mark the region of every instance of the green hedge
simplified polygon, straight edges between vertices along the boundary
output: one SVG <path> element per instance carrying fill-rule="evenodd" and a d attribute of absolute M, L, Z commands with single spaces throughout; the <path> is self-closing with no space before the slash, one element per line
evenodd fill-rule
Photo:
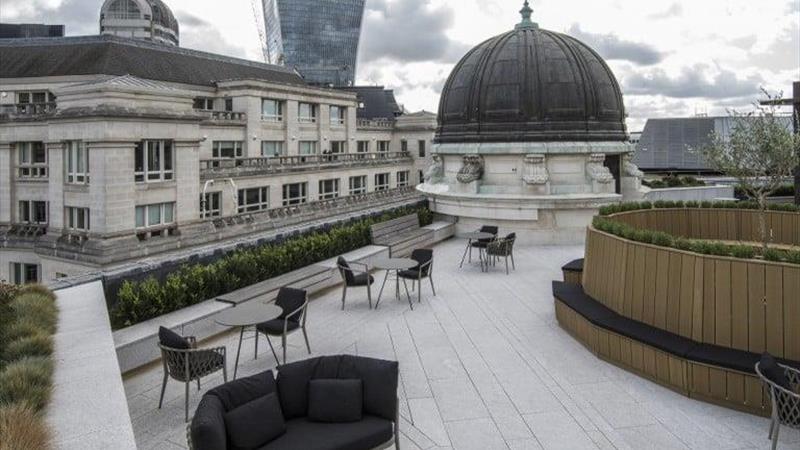
<path fill-rule="evenodd" d="M 651 180 L 643 180 L 642 183 L 646 186 L 655 189 L 659 189 L 677 187 L 689 187 L 706 186 L 705 182 L 692 176 L 684 176 L 668 175 L 661 179 Z"/>
<path fill-rule="evenodd" d="M 770 249 L 762 255 L 758 253 L 757 249 L 752 245 L 729 244 L 714 241 L 700 240 L 695 240 L 674 236 L 664 232 L 637 228 L 602 216 L 595 216 L 592 226 L 598 230 L 630 240 L 665 247 L 673 248 L 703 254 L 748 259 L 760 257 L 766 260 L 800 265 L 800 251 Z"/>
<path fill-rule="evenodd" d="M 371 244 L 370 228 L 372 224 L 414 213 L 418 213 L 422 226 L 432 223 L 432 213 L 427 207 L 408 207 L 394 210 L 378 217 L 360 220 L 350 224 L 335 226 L 326 232 L 317 232 L 289 239 L 283 242 L 235 251 L 210 264 L 184 264 L 160 281 L 153 275 L 141 281 L 124 281 L 116 294 L 116 303 L 111 310 L 112 326 L 117 329 L 135 324 L 280 275 Z"/>
<path fill-rule="evenodd" d="M 43 412 L 49 401 L 52 388 L 53 362 L 53 345 L 52 334 L 56 331 L 58 311 L 55 302 L 55 295 L 43 286 L 31 285 L 20 287 L 0 283 L 0 443 L 10 444 L 12 448 L 23 450 L 48 447 L 49 435 Z"/>
<path fill-rule="evenodd" d="M 702 208 L 725 209 L 741 209 L 756 210 L 760 208 L 757 202 L 747 201 L 680 201 L 658 200 L 654 202 L 647 201 L 639 202 L 627 202 L 603 206 L 599 210 L 600 216 L 606 216 L 623 212 L 651 209 L 674 208 Z M 768 204 L 767 209 L 771 211 L 800 212 L 800 208 L 796 205 L 787 203 L 779 203 L 775 204 Z"/>

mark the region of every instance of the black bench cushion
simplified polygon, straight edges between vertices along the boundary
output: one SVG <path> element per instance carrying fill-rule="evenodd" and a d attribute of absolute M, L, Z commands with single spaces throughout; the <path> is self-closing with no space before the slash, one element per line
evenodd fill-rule
<path fill-rule="evenodd" d="M 248 450 L 260 447 L 274 440 L 286 432 L 286 426 L 277 396 L 274 392 L 265 396 L 257 398 L 226 413 L 224 417 L 228 440 L 233 450 Z"/>
<path fill-rule="evenodd" d="M 366 450 L 374 448 L 390 440 L 393 435 L 393 423 L 385 419 L 369 415 L 364 415 L 361 421 L 346 423 L 331 423 L 313 422 L 303 418 L 297 418 L 287 421 L 287 432 L 275 440 L 262 447 L 261 450 Z"/>
<path fill-rule="evenodd" d="M 594 324 L 605 328 L 606 320 L 612 316 L 618 315 L 614 311 L 585 294 L 583 288 L 579 285 L 567 283 L 559 281 L 552 281 L 553 296 Z"/>
<path fill-rule="evenodd" d="M 270 335 L 283 335 L 284 326 L 285 324 L 287 332 L 294 330 L 300 327 L 300 324 L 298 322 L 291 320 L 278 319 L 274 319 L 269 321 L 257 324 L 256 328 L 261 332 Z"/>
<path fill-rule="evenodd" d="M 255 399 L 277 391 L 275 379 L 272 371 L 266 371 L 247 377 L 238 379 L 221 385 L 210 390 L 206 395 L 218 398 L 226 413 Z"/>
<path fill-rule="evenodd" d="M 584 258 L 574 260 L 561 267 L 563 271 L 578 272 L 583 272 Z"/>

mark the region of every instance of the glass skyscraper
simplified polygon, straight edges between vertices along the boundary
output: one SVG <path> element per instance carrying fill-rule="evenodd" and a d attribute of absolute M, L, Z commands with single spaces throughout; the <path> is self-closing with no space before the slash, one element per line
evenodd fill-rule
<path fill-rule="evenodd" d="M 324 85 L 347 86 L 354 84 L 356 65 L 356 60 L 365 0 L 263 0 L 264 8 L 267 46 L 270 62 L 297 69 L 309 83 Z"/>

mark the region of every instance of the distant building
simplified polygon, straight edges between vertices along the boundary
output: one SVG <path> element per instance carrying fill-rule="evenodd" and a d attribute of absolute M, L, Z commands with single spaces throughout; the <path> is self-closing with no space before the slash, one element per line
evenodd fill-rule
<path fill-rule="evenodd" d="M 117 36 L 144 40 L 159 43 L 179 46 L 179 25 L 170 8 L 161 0 L 105 0 L 101 8 L 100 19 L 100 34 Z"/>
<path fill-rule="evenodd" d="M 357 111 L 357 119 L 378 120 L 382 119 L 391 120 L 403 114 L 403 110 L 396 101 L 393 90 L 384 88 L 383 86 L 356 86 L 352 87 L 340 88 L 343 90 L 356 93 L 359 104 Z"/>
<path fill-rule="evenodd" d="M 309 84 L 340 86 L 352 86 L 355 79 L 357 54 L 365 0 L 263 0 L 267 40 L 265 44 L 268 50 L 270 62 L 274 64 L 281 64 L 299 71 Z"/>
<path fill-rule="evenodd" d="M 642 134 L 642 132 L 630 132 L 629 135 L 629 143 L 633 144 L 634 145 L 638 144 L 641 138 Z"/>
<path fill-rule="evenodd" d="M 65 33 L 65 25 L 27 24 L 18 24 L 0 23 L 0 39 L 13 38 L 36 38 L 59 37 L 63 37 Z"/>

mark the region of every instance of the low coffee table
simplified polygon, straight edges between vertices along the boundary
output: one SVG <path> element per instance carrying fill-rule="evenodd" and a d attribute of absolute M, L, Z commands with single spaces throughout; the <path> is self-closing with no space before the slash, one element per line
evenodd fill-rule
<path fill-rule="evenodd" d="M 490 239 L 496 237 L 492 233 L 476 231 L 477 232 L 470 232 L 459 234 L 459 238 L 460 237 L 468 239 L 466 247 L 460 263 L 459 268 L 463 267 L 463 263 L 466 256 L 471 247 L 471 245 L 474 241 L 478 241 L 484 239 Z M 479 256 L 481 264 L 481 270 L 484 271 L 484 266 L 483 249 L 479 249 Z"/>
<path fill-rule="evenodd" d="M 235 363 L 233 379 L 236 379 L 239 359 L 244 332 L 246 328 L 255 326 L 260 323 L 278 318 L 283 312 L 282 308 L 274 304 L 270 303 L 269 304 L 259 300 L 252 300 L 252 301 L 230 308 L 222 312 L 214 319 L 216 323 L 225 326 L 236 327 L 240 327 L 240 334 Z"/>
<path fill-rule="evenodd" d="M 400 292 L 399 285 L 400 281 L 399 272 L 401 270 L 411 269 L 419 264 L 414 260 L 409 258 L 376 258 L 373 262 L 374 267 L 386 271 L 385 277 L 378 296 L 375 307 L 377 309 L 385 285 L 390 274 L 390 273 L 394 273 L 395 279 L 396 295 L 396 299 L 400 300 Z M 410 307 L 413 311 L 413 306 L 406 286 L 406 292 Z"/>

